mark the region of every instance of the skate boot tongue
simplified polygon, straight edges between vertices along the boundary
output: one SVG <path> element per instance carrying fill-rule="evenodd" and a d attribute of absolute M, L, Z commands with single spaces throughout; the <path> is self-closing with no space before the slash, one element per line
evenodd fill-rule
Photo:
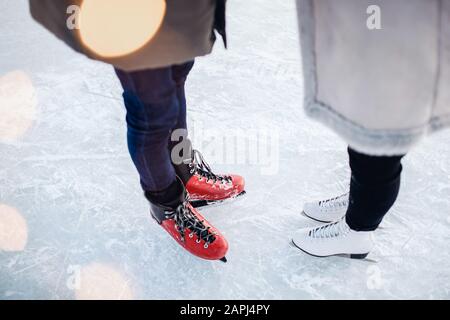
<path fill-rule="evenodd" d="M 205 247 L 214 242 L 216 238 L 215 239 L 215 234 L 210 231 L 210 227 L 205 226 L 204 221 L 200 220 L 193 212 L 190 206 L 187 201 L 180 205 L 172 212 L 166 215 L 168 219 L 173 219 L 175 223 L 177 231 L 179 232 L 182 241 L 185 241 L 185 233 L 188 229 L 190 233 L 188 235 L 191 239 L 195 234 L 197 237 L 197 242 L 200 243 L 202 239 L 205 243 Z"/>
<path fill-rule="evenodd" d="M 309 235 L 310 237 L 315 238 L 330 238 L 337 237 L 344 234 L 349 232 L 350 230 L 343 217 L 341 220 L 327 225 L 310 230 Z"/>
<path fill-rule="evenodd" d="M 326 208 L 329 207 L 342 207 L 347 206 L 348 196 L 349 196 L 347 192 L 346 194 L 341 195 L 336 197 L 325 200 L 319 201 L 319 206 Z"/>
<path fill-rule="evenodd" d="M 166 220 L 173 220 L 175 224 L 176 230 L 180 235 L 183 242 L 185 242 L 186 230 L 190 230 L 188 235 L 191 239 L 195 234 L 197 237 L 197 244 L 203 239 L 206 247 L 215 240 L 215 235 L 210 231 L 210 227 L 205 226 L 204 220 L 200 220 L 194 212 L 189 202 L 189 198 L 185 189 L 181 181 L 178 178 L 171 186 L 160 194 L 161 193 L 152 193 L 146 192 L 145 195 L 150 202 L 152 215 L 155 220 L 160 224 Z"/>
<path fill-rule="evenodd" d="M 202 154 L 197 150 L 193 150 L 193 154 L 192 159 L 189 164 L 190 172 L 192 175 L 197 174 L 201 179 L 205 178 L 207 182 L 209 181 L 225 183 L 232 183 L 232 179 L 230 176 L 218 175 L 212 172 L 212 170 L 209 165 L 204 159 Z"/>

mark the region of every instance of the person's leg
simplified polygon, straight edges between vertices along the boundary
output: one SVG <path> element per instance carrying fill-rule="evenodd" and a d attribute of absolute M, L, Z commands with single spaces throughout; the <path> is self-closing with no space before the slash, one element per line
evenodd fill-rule
<path fill-rule="evenodd" d="M 368 255 L 373 247 L 372 234 L 396 200 L 400 185 L 400 177 L 402 169 L 401 160 L 403 156 L 380 157 L 365 155 L 349 148 L 350 164 L 352 171 L 350 190 L 346 214 L 336 221 L 328 224 L 312 228 L 304 228 L 294 233 L 293 244 L 303 251 L 312 255 L 323 257 L 338 255 L 348 255 L 352 258 L 362 259 Z M 332 204 L 337 207 L 342 207 L 345 202 L 344 196 L 328 200 L 323 202 L 324 211 L 329 210 Z"/>
<path fill-rule="evenodd" d="M 401 161 L 403 155 L 395 156 L 371 156 L 363 154 L 349 148 L 349 161 L 352 172 L 350 188 L 349 204 L 346 215 L 346 222 L 352 230 L 359 231 L 373 231 L 378 227 L 385 215 L 396 201 L 399 191 L 402 168 Z"/>
<path fill-rule="evenodd" d="M 178 109 L 177 118 L 171 128 L 170 135 L 167 136 L 167 140 L 166 148 L 176 174 L 182 181 L 190 195 L 191 203 L 196 207 L 231 198 L 244 194 L 245 183 L 243 177 L 236 175 L 227 175 L 215 174 L 204 160 L 200 152 L 193 150 L 191 142 L 188 138 L 186 115 L 187 111 L 186 105 L 185 86 L 186 79 L 194 64 L 194 60 L 183 64 L 177 65 L 170 67 L 173 85 L 175 88 Z M 176 136 L 171 134 L 178 129 L 182 129 L 184 132 L 178 132 Z"/>
<path fill-rule="evenodd" d="M 180 65 L 176 65 L 172 66 L 172 77 L 175 82 L 180 111 L 178 117 L 177 123 L 173 129 L 187 129 L 187 107 L 185 91 L 185 83 L 188 75 L 192 69 L 194 65 L 194 61 L 190 61 Z"/>
<path fill-rule="evenodd" d="M 168 148 L 168 141 L 172 131 L 178 122 L 179 114 L 179 103 L 176 84 L 172 77 L 172 70 L 170 66 L 166 68 L 152 69 L 134 72 L 116 71 L 124 90 L 123 95 L 127 112 L 128 138 L 128 145 L 130 154 L 139 173 L 142 187 L 146 192 L 157 192 L 167 189 L 176 179 L 175 171 L 172 165 Z"/>
<path fill-rule="evenodd" d="M 129 151 L 139 173 L 144 194 L 150 204 L 150 213 L 160 226 L 168 232 L 178 244 L 189 252 L 203 259 L 226 261 L 225 255 L 228 249 L 228 244 L 225 238 L 189 203 L 185 186 L 176 176 L 176 172 L 171 160 L 169 149 L 169 139 L 173 130 L 178 126 L 179 122 L 185 122 L 186 113 L 180 111 L 179 86 L 181 82 L 174 80 L 172 67 L 132 72 L 116 71 L 124 90 L 124 98 L 127 111 L 128 139 Z"/>
<path fill-rule="evenodd" d="M 186 184 L 186 173 L 187 174 L 186 170 L 180 170 L 179 167 L 182 161 L 190 159 L 192 152 L 192 146 L 191 142 L 188 138 L 187 123 L 187 105 L 185 91 L 185 84 L 188 74 L 192 69 L 195 61 L 190 61 L 183 64 L 172 66 L 172 77 L 176 85 L 176 92 L 178 100 L 179 108 L 178 118 L 173 130 L 174 131 L 178 129 L 185 130 L 181 133 L 178 133 L 176 137 L 170 137 L 168 144 L 170 154 L 177 144 L 182 142 L 182 148 L 178 148 L 179 152 L 176 156 L 176 160 L 172 155 L 172 161 L 177 173 Z M 180 134 L 183 138 L 179 137 Z"/>

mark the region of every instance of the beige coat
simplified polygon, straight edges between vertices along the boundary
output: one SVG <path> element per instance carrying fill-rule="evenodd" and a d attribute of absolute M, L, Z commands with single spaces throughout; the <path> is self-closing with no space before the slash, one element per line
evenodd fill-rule
<path fill-rule="evenodd" d="M 307 114 L 331 128 L 356 150 L 373 155 L 383 155 L 402 154 L 408 152 L 412 146 L 427 134 L 450 126 L 450 0 L 298 0 L 298 9 L 305 75 L 305 106 Z M 378 5 L 381 30 L 373 27 L 374 11 L 370 10 L 371 5 Z"/>
<path fill-rule="evenodd" d="M 80 5 L 83 0 L 29 0 L 31 13 L 34 19 L 74 49 L 86 55 L 91 58 L 109 63 L 123 70 L 130 71 L 161 67 L 186 62 L 196 57 L 210 54 L 215 39 L 213 29 L 216 5 L 216 0 L 166 0 L 167 8 L 165 17 L 159 30 L 155 37 L 139 50 L 126 56 L 117 58 L 103 58 L 81 45 L 79 30 L 69 30 L 66 22 L 69 16 L 66 12 L 70 5 Z"/>

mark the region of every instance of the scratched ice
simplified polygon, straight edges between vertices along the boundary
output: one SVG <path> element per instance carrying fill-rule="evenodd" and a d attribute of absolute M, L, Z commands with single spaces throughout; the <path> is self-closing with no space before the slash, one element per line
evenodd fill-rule
<path fill-rule="evenodd" d="M 216 171 L 233 171 L 243 174 L 247 181 L 247 196 L 239 201 L 202 211 L 223 232 L 231 244 L 227 263 L 201 261 L 185 253 L 149 218 L 148 208 L 140 190 L 136 172 L 127 154 L 121 90 L 110 66 L 91 61 L 74 53 L 34 23 L 29 16 L 27 0 L 0 1 L 0 84 L 6 87 L 5 80 L 20 82 L 21 93 L 33 92 L 37 101 L 36 107 L 13 109 L 17 102 L 4 96 L 8 89 L 0 90 L 1 103 L 12 103 L 0 106 L 2 119 L 9 119 L 4 126 L 20 126 L 25 132 L 1 141 L 0 150 L 0 299 L 49 298 L 87 298 L 91 297 L 148 299 L 155 298 L 211 299 L 394 298 L 450 298 L 450 219 L 450 131 L 443 132 L 424 142 L 406 158 L 402 190 L 398 202 L 377 233 L 377 247 L 371 255 L 374 262 L 348 260 L 344 258 L 317 259 L 303 254 L 289 245 L 292 230 L 312 224 L 299 214 L 305 200 L 332 196 L 344 190 L 349 175 L 344 143 L 328 130 L 306 118 L 302 112 L 302 86 L 295 4 L 292 0 L 234 0 L 229 3 L 229 50 L 223 50 L 219 42 L 213 56 L 199 59 L 188 82 L 189 122 L 197 148 L 202 149 Z M 220 136 L 231 136 L 237 132 L 240 143 L 222 143 Z M 264 130 L 268 128 L 271 139 L 265 146 Z M 232 149 L 240 152 L 233 165 Z M 13 117 L 15 110 L 20 110 L 19 119 Z M 263 153 L 255 159 L 255 148 Z"/>

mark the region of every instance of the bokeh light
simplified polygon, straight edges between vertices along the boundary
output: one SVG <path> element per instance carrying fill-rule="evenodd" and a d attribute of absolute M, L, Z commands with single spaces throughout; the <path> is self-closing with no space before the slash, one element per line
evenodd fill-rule
<path fill-rule="evenodd" d="M 92 264 L 82 267 L 80 274 L 80 278 L 79 287 L 75 290 L 76 300 L 129 300 L 133 299 L 133 294 L 128 282 L 123 275 L 111 266 L 99 263 L 92 263 Z"/>
<path fill-rule="evenodd" d="M 27 243 L 28 235 L 28 230 L 26 221 L 16 208 L 11 207 L 4 204 L 0 204 L 0 251 L 15 252 L 19 251 L 23 251 Z"/>
<path fill-rule="evenodd" d="M 166 0 L 87 0 L 82 3 L 79 18 L 79 26 L 81 39 L 84 45 L 97 54 L 103 57 L 110 58 L 122 56 L 129 54 L 139 49 L 150 41 L 157 32 L 164 18 L 166 9 Z"/>
<path fill-rule="evenodd" d="M 0 77 L 0 142 L 5 141 L 13 141 L 22 137 L 31 126 L 35 118 L 36 114 L 37 99 L 32 82 L 28 75 L 22 71 L 14 71 Z"/>

